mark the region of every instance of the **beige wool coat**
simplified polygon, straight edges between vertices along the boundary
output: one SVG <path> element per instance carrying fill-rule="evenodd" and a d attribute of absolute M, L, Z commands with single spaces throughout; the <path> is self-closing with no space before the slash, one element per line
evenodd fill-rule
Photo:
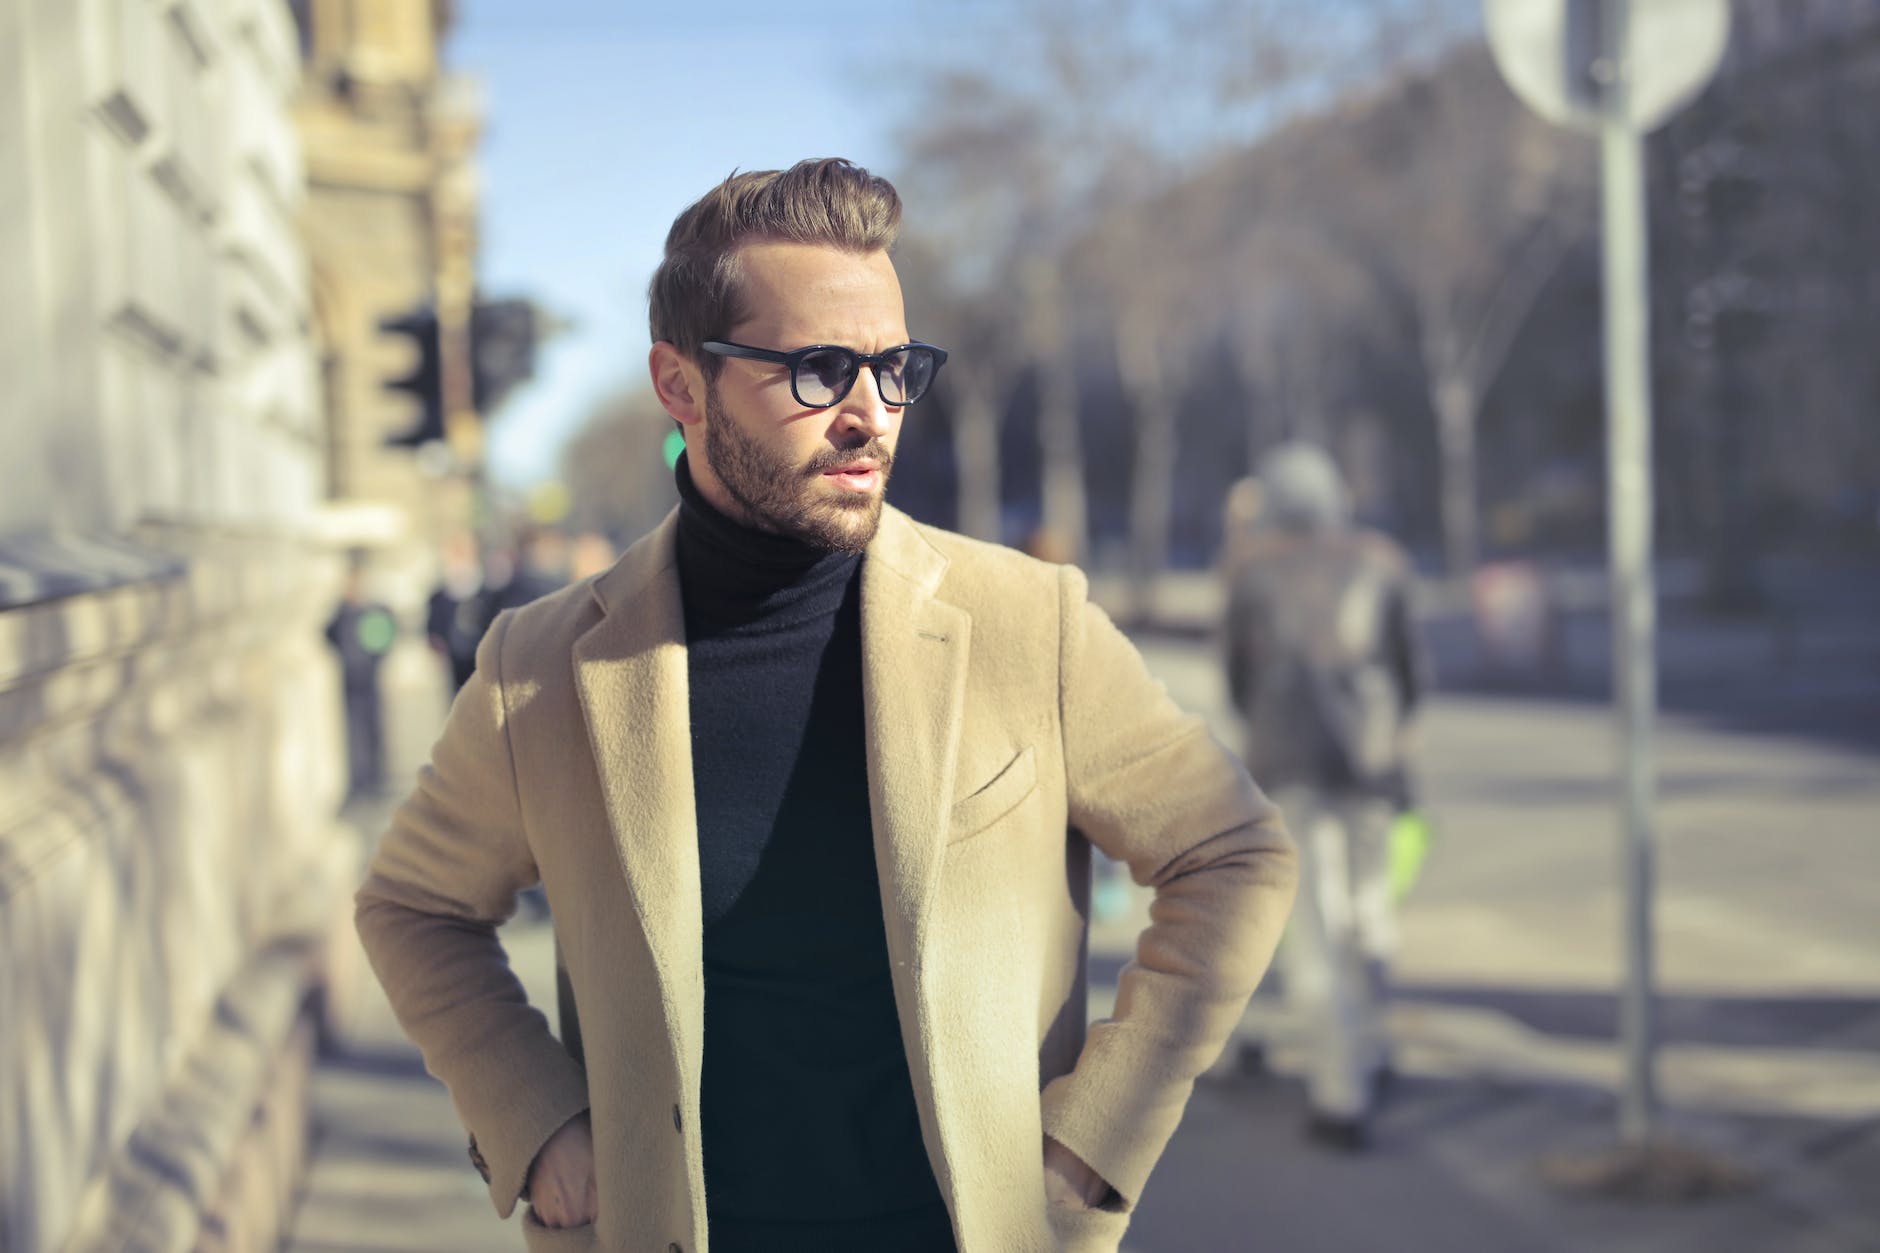
<path fill-rule="evenodd" d="M 1198 719 L 1179 712 L 1122 634 L 1088 600 L 1080 573 L 919 524 L 889 508 L 861 566 L 862 674 L 875 845 L 894 989 L 927 1152 L 964 1253 L 1114 1249 L 1200 1074 L 1219 1053 L 1273 952 L 1295 889 L 1295 856 L 1274 809 Z M 699 1109 L 703 1024 L 702 927 L 683 621 L 674 549 L 675 513 L 603 574 L 499 618 L 412 794 L 397 810 L 356 899 L 359 934 L 402 1024 L 450 1092 L 502 1215 L 514 1210 L 536 1150 L 570 1117 L 591 1106 L 600 1211 L 593 1226 L 554 1232 L 523 1216 L 531 1249 L 708 1252 Z M 1152 920 L 1123 974 L 1113 1017 L 1085 1028 L 1084 957 L 1092 843 L 1155 891 Z M 508 968 L 494 930 L 537 879 L 545 886 L 578 1020 L 558 1040 Z M 1048 1207 L 1040 1161 L 1046 1134 L 1071 1148 L 1117 1190 L 1122 1204 L 1106 1211 Z"/>

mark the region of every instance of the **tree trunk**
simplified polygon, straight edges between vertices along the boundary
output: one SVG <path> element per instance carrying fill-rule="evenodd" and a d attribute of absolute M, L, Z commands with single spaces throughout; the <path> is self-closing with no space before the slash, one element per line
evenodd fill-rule
<path fill-rule="evenodd" d="M 1167 565 L 1170 538 L 1176 452 L 1176 408 L 1165 394 L 1136 410 L 1135 457 L 1131 481 L 1130 571 L 1131 607 L 1135 622 L 1148 623 L 1156 619 L 1160 608 L 1161 578 Z"/>
<path fill-rule="evenodd" d="M 1030 309 L 1031 337 L 1040 380 L 1038 426 L 1042 465 L 1041 481 L 1042 523 L 1046 544 L 1057 547 L 1064 560 L 1084 562 L 1088 541 L 1087 509 L 1077 401 L 1074 357 L 1061 278 L 1049 262 L 1037 259 L 1027 265 L 1025 278 Z"/>
<path fill-rule="evenodd" d="M 1130 483 L 1129 574 L 1130 613 L 1137 624 L 1153 621 L 1158 614 L 1161 577 L 1167 565 L 1176 456 L 1175 435 L 1178 415 L 1161 356 L 1162 345 L 1153 318 L 1125 314 L 1117 320 L 1116 339 L 1118 368 L 1133 418 L 1134 452 Z"/>
<path fill-rule="evenodd" d="M 1709 456 L 1711 510 L 1704 553 L 1704 602 L 1710 609 L 1722 613 L 1746 613 L 1763 607 L 1764 599 L 1758 569 L 1758 531 L 1753 515 L 1754 503 L 1745 427 L 1751 419 L 1746 411 L 1755 402 L 1751 394 L 1753 365 L 1747 369 L 1744 361 L 1756 352 L 1746 333 L 1734 324 L 1740 320 L 1727 315 L 1717 319 L 1715 350 L 1712 357 Z"/>
<path fill-rule="evenodd" d="M 1436 378 L 1432 391 L 1441 456 L 1441 513 L 1446 572 L 1453 578 L 1465 578 L 1474 572 L 1479 562 L 1476 432 L 1479 405 L 1475 389 L 1464 379 L 1452 374 Z"/>
<path fill-rule="evenodd" d="M 1061 546 L 1061 556 L 1076 564 L 1086 560 L 1088 544 L 1087 506 L 1075 386 L 1068 363 L 1047 361 L 1040 363 L 1042 400 L 1039 421 L 1043 465 L 1041 489 L 1044 531 L 1051 542 Z"/>
<path fill-rule="evenodd" d="M 1002 540 L 998 409 L 996 402 L 996 384 L 986 377 L 962 370 L 954 392 L 957 402 L 953 418 L 954 453 L 957 471 L 957 527 L 963 534 L 997 543 Z"/>

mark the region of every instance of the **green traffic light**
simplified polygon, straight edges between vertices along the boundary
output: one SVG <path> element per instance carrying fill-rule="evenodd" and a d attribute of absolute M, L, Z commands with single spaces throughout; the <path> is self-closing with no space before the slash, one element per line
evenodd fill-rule
<path fill-rule="evenodd" d="M 674 469 L 679 458 L 685 448 L 685 440 L 682 432 L 675 428 L 666 434 L 663 444 L 663 454 L 665 463 L 668 469 Z"/>

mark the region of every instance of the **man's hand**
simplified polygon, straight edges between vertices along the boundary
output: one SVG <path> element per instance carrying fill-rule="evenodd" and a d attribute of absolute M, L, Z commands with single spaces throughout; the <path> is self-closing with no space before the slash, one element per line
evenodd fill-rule
<path fill-rule="evenodd" d="M 525 1183 L 531 1206 L 538 1220 L 550 1228 L 578 1227 L 595 1221 L 597 1214 L 597 1195 L 590 1115 L 585 1110 L 567 1122 L 544 1144 L 530 1168 Z"/>
<path fill-rule="evenodd" d="M 1105 1203 L 1113 1193 L 1112 1187 L 1070 1149 L 1047 1136 L 1044 1141 L 1044 1176 L 1048 1204 L 1078 1208 L 1095 1208 Z"/>

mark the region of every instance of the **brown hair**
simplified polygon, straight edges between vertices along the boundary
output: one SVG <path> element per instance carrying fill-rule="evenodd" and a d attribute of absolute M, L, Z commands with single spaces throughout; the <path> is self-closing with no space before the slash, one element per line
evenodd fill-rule
<path fill-rule="evenodd" d="M 725 334 L 748 315 L 741 302 L 739 255 L 742 245 L 753 242 L 792 242 L 825 245 L 857 253 L 889 249 L 898 234 L 902 211 L 899 195 L 888 181 L 844 159 L 803 160 L 785 171 L 735 172 L 676 217 L 668 235 L 663 258 L 649 286 L 649 318 L 652 340 L 672 343 L 713 377 L 722 361 L 699 350 L 704 341 Z"/>

